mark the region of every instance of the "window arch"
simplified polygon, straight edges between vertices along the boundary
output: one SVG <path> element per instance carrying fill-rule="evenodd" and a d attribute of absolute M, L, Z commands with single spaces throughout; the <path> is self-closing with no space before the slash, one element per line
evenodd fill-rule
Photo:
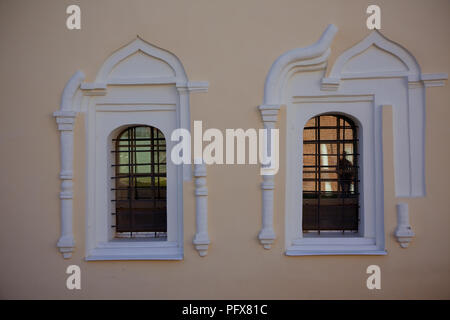
<path fill-rule="evenodd" d="M 358 137 L 357 126 L 353 120 L 346 116 L 337 114 L 323 114 L 311 118 L 306 124 L 303 130 L 303 204 L 302 227 L 304 233 L 339 232 L 358 232 L 359 227 L 359 168 Z"/>
<path fill-rule="evenodd" d="M 131 126 L 121 131 L 113 141 L 114 165 L 113 186 L 114 196 L 112 200 L 114 204 L 115 226 L 115 238 L 126 238 L 145 237 L 166 239 L 167 233 L 167 182 L 166 141 L 163 133 L 155 127 L 142 125 L 140 126 Z"/>

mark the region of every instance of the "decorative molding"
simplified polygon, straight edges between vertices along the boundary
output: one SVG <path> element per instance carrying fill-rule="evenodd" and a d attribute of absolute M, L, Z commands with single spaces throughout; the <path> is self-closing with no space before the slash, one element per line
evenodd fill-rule
<path fill-rule="evenodd" d="M 330 24 L 316 43 L 310 46 L 302 48 L 298 48 L 288 51 L 277 58 L 272 65 L 266 78 L 264 90 L 264 104 L 275 105 L 279 105 L 283 104 L 282 97 L 285 82 L 291 69 L 296 66 L 311 66 L 326 62 L 327 59 L 330 52 L 329 47 L 337 31 L 337 27 L 331 24 Z"/>
<path fill-rule="evenodd" d="M 339 87 L 340 83 L 340 81 L 339 79 L 327 78 L 323 78 L 321 82 L 321 90 L 324 91 L 337 91 Z"/>
<path fill-rule="evenodd" d="M 207 200 L 208 196 L 208 189 L 206 185 L 206 165 L 204 162 L 196 164 L 201 161 L 201 159 L 198 161 L 194 161 L 194 173 L 195 178 L 196 215 L 196 233 L 193 240 L 193 243 L 200 256 L 203 257 L 207 255 L 208 249 L 210 242 L 208 234 L 208 223 L 207 219 L 208 213 L 208 204 Z"/>
<path fill-rule="evenodd" d="M 448 74 L 444 73 L 436 73 L 434 74 L 421 74 L 421 79 L 425 86 L 426 87 L 438 87 L 443 86 L 445 85 L 445 81 L 443 81 L 448 79 Z"/>
<path fill-rule="evenodd" d="M 400 45 L 387 39 L 376 29 L 362 41 L 339 56 L 327 77 L 326 69 L 331 43 L 337 31 L 336 26 L 330 25 L 316 44 L 305 48 L 293 49 L 280 56 L 273 64 L 266 79 L 264 91 L 264 103 L 260 108 L 266 128 L 275 125 L 277 111 L 271 110 L 271 106 L 287 105 L 286 147 L 288 151 L 287 160 L 286 208 L 286 255 L 317 254 L 346 254 L 350 252 L 354 254 L 385 254 L 384 240 L 383 187 L 382 146 L 381 142 L 382 122 L 381 114 L 384 105 L 392 105 L 394 110 L 394 139 L 395 191 L 397 197 L 420 197 L 425 195 L 425 87 L 442 86 L 448 74 L 423 74 L 419 65 L 413 55 Z M 294 173 L 302 170 L 298 168 L 300 136 L 304 125 L 309 118 L 320 113 L 343 112 L 365 123 L 362 127 L 364 131 L 362 139 L 366 155 L 363 181 L 373 181 L 373 185 L 366 185 L 363 210 L 361 218 L 368 217 L 367 221 L 363 221 L 360 237 L 376 240 L 370 244 L 359 244 L 356 239 L 352 239 L 351 243 L 331 248 L 317 239 L 302 238 L 301 221 L 301 202 L 298 198 L 298 190 L 301 190 L 301 175 Z M 259 233 L 267 249 L 276 237 L 273 231 L 273 204 L 274 188 L 273 177 L 263 177 L 263 206 L 262 211 L 264 232 Z"/>
<path fill-rule="evenodd" d="M 447 74 L 442 73 L 432 74 L 422 74 L 421 69 L 413 55 L 400 45 L 384 37 L 378 30 L 374 30 L 363 40 L 340 55 L 333 66 L 328 77 L 323 77 L 321 83 L 321 91 L 339 91 L 342 83 L 347 80 L 361 80 L 360 89 L 349 87 L 350 83 L 341 91 L 354 94 L 363 93 L 373 93 L 377 104 L 381 105 L 385 104 L 394 106 L 394 140 L 397 147 L 393 150 L 395 169 L 395 191 L 397 197 L 422 197 L 426 195 L 425 177 L 425 88 L 444 85 L 444 80 L 448 78 Z M 397 92 L 405 90 L 402 81 L 394 84 L 395 79 L 401 79 L 406 78 L 407 84 L 407 99 L 399 99 Z M 389 87 L 383 84 L 391 81 Z"/>
<path fill-rule="evenodd" d="M 416 81 L 420 79 L 420 68 L 416 60 L 406 49 L 384 37 L 378 30 L 374 30 L 363 40 L 356 45 L 342 53 L 336 60 L 330 72 L 329 77 L 322 80 L 326 83 L 339 81 L 343 79 L 376 78 L 402 76 L 408 76 L 408 81 Z M 379 57 L 378 60 L 391 63 L 386 68 L 375 63 L 370 64 L 370 67 L 365 64 L 364 58 L 360 55 L 369 54 L 369 49 L 377 52 L 370 52 L 371 57 Z M 355 66 L 351 67 L 351 63 L 355 58 L 359 60 L 354 62 Z M 398 64 L 393 63 L 391 58 L 398 59 Z M 372 71 L 371 67 L 374 67 Z"/>
<path fill-rule="evenodd" d="M 265 249 L 270 249 L 272 244 L 276 238 L 276 236 L 273 228 L 274 204 L 274 191 L 275 187 L 273 174 L 262 174 L 263 182 L 261 183 L 262 197 L 262 227 L 258 235 L 258 239 Z M 267 146 L 267 150 L 271 150 L 271 145 L 270 136 L 271 138 L 270 130 L 274 129 L 276 124 L 280 107 L 279 105 L 261 105 L 259 108 L 264 126 L 268 133 L 266 142 Z M 261 166 L 262 173 L 264 169 L 270 168 L 271 164 Z"/>
<path fill-rule="evenodd" d="M 179 105 L 178 109 L 179 117 L 179 127 L 190 131 L 190 120 L 189 93 L 189 89 L 186 82 L 181 84 L 177 82 L 176 88 L 178 92 L 179 98 Z M 191 181 L 192 177 L 192 166 L 189 164 L 183 164 L 183 177 L 184 181 Z"/>
<path fill-rule="evenodd" d="M 69 258 L 74 247 L 74 240 L 72 226 L 73 127 L 77 111 L 86 113 L 87 185 L 86 260 L 179 260 L 183 258 L 183 180 L 190 180 L 192 167 L 188 164 L 181 167 L 167 165 L 172 186 L 168 210 L 168 238 L 167 242 L 155 241 L 120 242 L 119 246 L 111 240 L 109 227 L 110 213 L 107 191 L 102 189 L 109 180 L 99 181 L 98 177 L 104 176 L 109 161 L 104 138 L 98 138 L 102 135 L 108 135 L 107 130 L 115 130 L 115 125 L 120 126 L 138 123 L 160 127 L 166 138 L 168 148 L 172 145 L 170 134 L 176 128 L 190 129 L 189 92 L 207 92 L 209 82 L 189 82 L 183 67 L 178 58 L 169 52 L 152 45 L 137 37 L 132 42 L 113 53 L 103 64 L 93 82 L 84 82 L 84 75 L 80 72 L 75 73 L 67 84 L 63 92 L 60 110 L 54 113 L 61 133 L 61 149 L 62 169 L 60 174 L 62 181 L 60 197 L 61 199 L 62 235 L 57 244 L 65 258 Z M 106 157 L 104 163 L 96 163 L 98 157 Z M 97 221 L 108 221 L 107 225 L 99 225 Z"/>
<path fill-rule="evenodd" d="M 334 25 L 330 24 L 316 43 L 308 47 L 294 49 L 287 52 L 278 57 L 272 65 L 266 78 L 264 90 L 264 104 L 259 106 L 259 108 L 265 129 L 273 129 L 277 120 L 278 112 L 281 106 L 287 102 L 283 99 L 287 81 L 291 78 L 294 72 L 309 71 L 316 71 L 326 68 L 326 62 L 330 52 L 329 47 L 338 29 Z M 273 227 L 274 205 L 274 196 L 275 184 L 273 175 L 268 175 L 262 174 L 263 182 L 261 183 L 262 197 L 262 228 L 258 235 L 258 239 L 265 249 L 270 249 L 276 237 Z M 270 150 L 270 139 L 267 139 L 267 150 Z M 263 165 L 261 169 L 263 171 L 268 166 Z"/>
<path fill-rule="evenodd" d="M 146 58 L 146 56 L 158 59 L 161 63 L 169 66 L 163 71 L 163 66 L 159 66 L 158 70 L 171 73 L 175 82 L 186 83 L 187 81 L 187 76 L 181 63 L 177 57 L 171 53 L 163 49 L 157 47 L 145 41 L 138 36 L 137 38 L 127 45 L 113 53 L 104 63 L 98 73 L 95 82 L 100 83 L 112 84 L 111 80 L 116 84 L 130 84 L 127 79 L 135 79 L 137 78 L 135 73 L 137 68 L 135 69 L 127 65 L 123 65 L 126 71 L 133 71 L 128 74 L 121 74 L 123 83 L 115 76 L 110 76 L 113 71 L 120 64 L 137 53 L 142 53 Z M 167 79 L 167 73 L 162 78 L 161 75 L 153 75 L 141 79 L 140 84 L 146 84 L 167 83 L 167 80 L 161 81 L 161 79 Z M 141 60 L 136 62 L 145 67 Z M 160 78 L 160 82 L 153 80 L 151 80 Z"/>
<path fill-rule="evenodd" d="M 187 86 L 189 91 L 192 92 L 208 92 L 209 84 L 209 82 L 203 81 L 201 82 L 188 82 Z"/>
<path fill-rule="evenodd" d="M 415 235 L 410 224 L 409 219 L 409 212 L 407 203 L 398 203 L 396 207 L 397 209 L 397 227 L 394 234 L 397 240 L 402 248 L 407 248 L 412 239 Z"/>
<path fill-rule="evenodd" d="M 176 84 L 177 78 L 175 77 L 113 77 L 108 80 L 108 84 L 111 85 L 137 85 L 142 84 L 140 85 L 162 84 Z"/>
<path fill-rule="evenodd" d="M 62 97 L 61 95 L 60 111 L 71 111 L 73 108 L 73 99 L 78 89 L 83 81 L 85 77 L 85 75 L 79 70 L 72 75 L 72 76 L 67 83 L 63 90 Z"/>
<path fill-rule="evenodd" d="M 270 249 L 272 245 L 276 238 L 276 235 L 273 228 L 274 194 L 274 175 L 263 175 L 263 182 L 261 183 L 262 197 L 262 227 L 260 232 L 258 238 L 265 249 Z"/>
<path fill-rule="evenodd" d="M 92 90 L 96 89 L 105 90 L 107 89 L 107 87 L 106 83 L 89 83 L 83 82 L 80 87 L 83 90 Z"/>
<path fill-rule="evenodd" d="M 86 257 L 86 261 L 122 260 L 183 260 L 183 255 L 179 248 L 179 244 L 176 242 L 151 241 L 127 242 L 118 241 L 114 242 L 111 241 L 103 243 L 99 243 L 94 249 L 90 250 L 88 255 Z"/>
<path fill-rule="evenodd" d="M 383 36 L 378 30 L 374 30 L 368 37 L 353 47 L 341 54 L 336 61 L 328 77 L 322 78 L 322 90 L 337 90 L 342 79 L 361 79 L 384 78 L 407 77 L 409 83 L 415 83 L 420 84 L 421 81 L 427 87 L 444 85 L 444 80 L 448 79 L 448 75 L 444 73 L 426 74 L 422 74 L 420 67 L 415 58 L 404 48 L 396 43 L 391 41 Z M 365 55 L 370 48 L 375 48 L 396 58 L 404 67 L 403 71 L 400 66 L 395 70 L 388 70 L 384 69 L 369 71 L 355 71 L 351 72 L 345 71 L 346 66 L 355 58 L 362 59 L 358 56 Z"/>
<path fill-rule="evenodd" d="M 132 42 L 114 53 L 108 58 L 100 69 L 94 83 L 84 83 L 82 87 L 83 93 L 87 98 L 85 102 L 87 113 L 87 145 L 88 173 L 87 190 L 87 237 L 86 260 L 179 260 L 183 258 L 183 180 L 191 179 L 191 165 L 175 166 L 172 162 L 167 162 L 167 241 L 148 241 L 144 240 L 134 241 L 135 247 L 128 241 L 111 240 L 115 236 L 110 228 L 110 198 L 107 171 L 100 168 L 107 168 L 111 160 L 107 151 L 108 143 L 117 128 L 133 124 L 151 125 L 158 128 L 165 135 L 168 154 L 174 143 L 170 139 L 172 131 L 178 128 L 190 129 L 189 94 L 187 78 L 181 63 L 175 55 L 137 38 Z M 106 225 L 97 223 L 99 221 L 108 221 Z"/>
<path fill-rule="evenodd" d="M 291 102 L 294 103 L 318 103 L 331 102 L 329 101 L 336 102 L 344 103 L 361 102 L 374 102 L 374 95 L 323 95 L 321 96 L 308 96 L 304 97 L 300 96 L 293 96 Z"/>
<path fill-rule="evenodd" d="M 81 71 L 77 71 L 68 81 L 63 91 L 59 111 L 54 112 L 53 116 L 55 117 L 60 133 L 60 145 L 61 169 L 60 173 L 61 185 L 60 197 L 61 205 L 61 210 L 60 214 L 61 222 L 61 235 L 57 243 L 57 246 L 65 259 L 71 258 L 75 245 L 72 223 L 73 200 L 73 150 L 74 146 L 73 133 L 74 125 L 77 112 L 72 110 L 74 97 L 79 87 L 85 76 Z"/>
<path fill-rule="evenodd" d="M 150 105 L 152 104 L 144 105 L 140 105 L 130 104 L 126 105 L 120 104 L 97 104 L 96 112 L 116 112 L 145 111 L 169 111 L 176 112 L 176 105 L 172 104 L 158 105 Z"/>
<path fill-rule="evenodd" d="M 396 43 L 384 37 L 378 30 L 375 30 L 362 41 L 339 56 L 330 72 L 329 76 L 322 79 L 322 91 L 334 91 L 338 90 L 341 80 L 346 79 L 363 79 L 386 78 L 407 77 L 408 82 L 420 84 L 421 81 L 426 87 L 439 86 L 444 86 L 444 80 L 448 79 L 448 75 L 444 73 L 428 74 L 422 74 L 420 67 L 413 55 L 404 48 Z M 366 54 L 369 49 L 377 49 L 386 54 L 396 58 L 400 63 L 397 69 L 390 70 L 386 69 L 374 70 L 369 71 L 365 70 L 349 72 L 345 70 L 351 61 L 356 58 L 362 60 L 360 56 Z"/>

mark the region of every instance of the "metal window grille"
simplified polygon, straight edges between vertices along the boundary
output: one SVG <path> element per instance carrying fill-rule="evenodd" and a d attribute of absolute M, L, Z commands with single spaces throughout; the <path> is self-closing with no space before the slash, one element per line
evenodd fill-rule
<path fill-rule="evenodd" d="M 341 115 L 320 115 L 309 120 L 304 129 L 303 152 L 303 209 L 302 220 L 303 232 L 321 233 L 321 231 L 348 232 L 358 232 L 359 215 L 358 144 L 357 126 L 351 119 Z"/>
<path fill-rule="evenodd" d="M 128 237 L 132 238 L 139 237 L 166 237 L 167 227 L 167 202 L 166 189 L 167 185 L 166 164 L 166 141 L 161 131 L 156 128 L 148 126 L 133 126 L 122 131 L 113 141 L 115 163 L 112 165 L 114 174 L 111 178 L 113 182 L 113 203 L 115 219 L 115 225 L 111 226 L 115 229 L 116 237 Z"/>

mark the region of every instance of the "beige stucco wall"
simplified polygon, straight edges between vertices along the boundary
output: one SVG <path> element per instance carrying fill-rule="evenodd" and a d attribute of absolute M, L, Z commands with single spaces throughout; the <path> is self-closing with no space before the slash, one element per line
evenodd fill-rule
<path fill-rule="evenodd" d="M 185 182 L 184 224 L 185 260 L 176 262 L 150 261 L 85 262 L 85 180 L 84 119 L 79 115 L 75 126 L 74 229 L 77 248 L 71 260 L 64 260 L 56 247 L 59 231 L 59 135 L 52 112 L 59 108 L 60 95 L 68 79 L 78 68 L 85 72 L 87 81 L 92 81 L 103 62 L 112 52 L 131 41 L 137 34 L 147 41 L 172 52 L 181 60 L 190 80 L 209 80 L 209 93 L 191 95 L 191 120 L 203 120 L 204 128 L 260 128 L 262 124 L 257 105 L 262 103 L 264 79 L 273 61 L 284 51 L 313 44 L 330 22 L 338 25 L 339 31 L 333 43 L 331 62 L 343 51 L 368 35 L 365 10 L 371 1 L 299 1 L 224 0 L 98 1 L 56 1 L 0 1 L 0 32 L 2 44 L 0 53 L 1 123 L 0 298 L 108 298 L 245 299 L 414 298 L 450 298 L 450 217 L 448 186 L 450 179 L 448 140 L 450 136 L 449 86 L 427 89 L 426 150 L 427 197 L 411 200 L 395 199 L 393 185 L 392 128 L 387 126 L 384 133 L 385 220 L 387 256 L 284 257 L 284 130 L 281 131 L 281 170 L 276 177 L 275 228 L 278 238 L 271 251 L 264 250 L 257 240 L 261 217 L 259 168 L 255 166 L 208 166 L 209 206 L 209 230 L 212 243 L 207 257 L 200 258 L 191 243 L 195 231 L 193 182 Z M 424 72 L 450 72 L 450 36 L 450 1 L 380 1 L 383 34 L 404 46 L 416 57 Z M 411 222 L 416 236 L 408 249 L 401 249 L 392 235 L 396 225 L 395 204 L 400 200 L 410 203 Z M 70 31 L 65 28 L 66 6 L 73 3 L 80 3 L 82 14 L 82 31 Z M 65 269 L 70 264 L 79 264 L 82 272 L 82 290 L 67 291 Z M 382 290 L 367 290 L 365 268 L 371 264 L 380 265 L 382 273 Z M 279 127 L 284 125 L 285 111 L 281 109 Z M 383 118 L 389 124 L 393 116 L 386 111 Z"/>

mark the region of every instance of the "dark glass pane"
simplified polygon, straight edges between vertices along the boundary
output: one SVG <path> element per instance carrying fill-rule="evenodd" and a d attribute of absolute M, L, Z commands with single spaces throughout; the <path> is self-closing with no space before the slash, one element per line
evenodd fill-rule
<path fill-rule="evenodd" d="M 310 119 L 304 129 L 303 160 L 303 228 L 304 232 L 337 231 L 350 231 L 357 232 L 359 220 L 358 169 L 357 158 L 357 128 L 352 120 L 340 115 L 322 115 Z"/>
<path fill-rule="evenodd" d="M 164 136 L 161 131 L 153 127 L 145 126 L 138 126 L 125 129 L 114 141 L 116 157 L 114 178 L 115 184 L 115 199 L 116 233 L 117 237 L 132 237 L 152 232 L 156 235 L 167 233 L 166 172 L 166 144 Z"/>

